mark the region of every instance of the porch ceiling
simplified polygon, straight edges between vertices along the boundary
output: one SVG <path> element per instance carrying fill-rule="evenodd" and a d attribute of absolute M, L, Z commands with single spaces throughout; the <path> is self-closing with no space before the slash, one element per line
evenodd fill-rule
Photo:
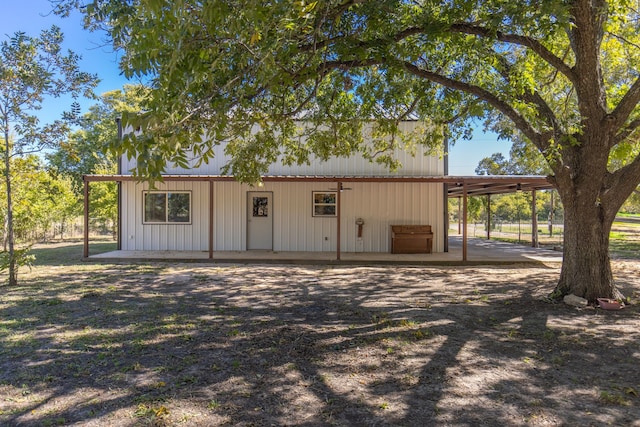
<path fill-rule="evenodd" d="M 460 181 L 453 184 L 449 184 L 448 191 L 449 197 L 462 197 L 464 194 L 464 187 L 466 183 L 466 192 L 468 196 L 511 193 L 520 191 L 546 190 L 555 188 L 546 176 L 504 176 L 490 176 L 462 177 Z"/>

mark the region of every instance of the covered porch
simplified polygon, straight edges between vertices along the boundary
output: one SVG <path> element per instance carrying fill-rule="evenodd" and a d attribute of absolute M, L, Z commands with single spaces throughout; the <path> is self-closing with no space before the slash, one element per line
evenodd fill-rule
<path fill-rule="evenodd" d="M 263 176 L 263 182 L 320 182 L 335 183 L 338 190 L 336 239 L 337 247 L 335 252 L 230 251 L 214 251 L 213 234 L 209 233 L 209 251 L 126 251 L 118 250 L 111 253 L 89 256 L 89 220 L 90 214 L 89 195 L 91 182 L 110 181 L 120 183 L 138 179 L 130 175 L 93 175 L 84 177 L 84 242 L 83 259 L 88 260 L 169 260 L 209 262 L 295 262 L 342 263 L 407 263 L 411 264 L 438 263 L 461 263 L 540 262 L 549 259 L 557 260 L 561 254 L 552 251 L 538 250 L 537 245 L 537 226 L 534 222 L 531 250 L 524 251 L 520 245 L 513 245 L 489 240 L 469 239 L 467 223 L 467 196 L 500 194 L 523 191 L 532 192 L 532 209 L 535 217 L 536 191 L 552 189 L 553 185 L 545 176 L 475 176 L 469 177 L 455 176 L 389 177 L 355 176 Z M 352 182 L 380 182 L 435 183 L 444 185 L 444 198 L 458 197 L 462 202 L 458 217 L 462 219 L 459 229 L 459 237 L 448 236 L 448 212 L 446 206 L 442 214 L 445 219 L 445 241 L 444 252 L 429 254 L 399 254 L 368 252 L 343 252 L 340 245 L 341 237 L 340 195 L 344 184 Z M 234 180 L 230 176 L 176 175 L 163 176 L 163 181 L 193 181 L 208 182 L 211 194 L 213 191 L 213 182 Z M 213 216 L 209 215 L 209 231 L 213 228 Z M 122 248 L 118 231 L 118 249 Z"/>

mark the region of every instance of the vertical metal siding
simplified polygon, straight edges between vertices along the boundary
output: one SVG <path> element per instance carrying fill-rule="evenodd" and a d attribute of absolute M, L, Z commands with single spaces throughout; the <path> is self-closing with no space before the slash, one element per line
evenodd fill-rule
<path fill-rule="evenodd" d="M 157 185 L 157 189 L 163 191 L 191 191 L 191 224 L 143 224 L 143 192 L 149 188 L 147 183 L 140 184 L 135 182 L 123 182 L 123 233 L 122 246 L 123 250 L 208 250 L 208 237 L 207 233 L 208 225 L 208 183 L 204 182 L 200 183 L 173 182 L 161 183 Z"/>
<path fill-rule="evenodd" d="M 312 191 L 328 191 L 337 185 L 331 182 L 305 183 L 265 183 L 265 187 L 255 188 L 237 183 L 215 182 L 214 187 L 214 251 L 242 251 L 246 248 L 247 191 L 273 191 L 273 203 L 274 251 L 336 251 L 337 218 L 312 217 Z M 434 232 L 434 251 L 442 251 L 444 247 L 443 188 L 442 184 L 410 183 L 366 183 L 345 183 L 350 190 L 344 190 L 342 196 L 341 249 L 346 252 L 388 252 L 390 248 L 390 224 L 431 224 Z M 208 250 L 209 182 L 169 182 L 157 185 L 159 190 L 190 190 L 192 194 L 192 224 L 143 225 L 143 192 L 149 186 L 132 182 L 123 182 L 123 191 L 122 250 Z M 358 241 L 355 220 L 360 217 L 365 221 L 362 240 Z"/>
<path fill-rule="evenodd" d="M 270 167 L 268 175 L 317 175 L 332 176 L 339 175 L 388 176 L 436 176 L 444 174 L 444 158 L 432 155 L 425 156 L 425 147 L 418 145 L 414 156 L 403 150 L 394 150 L 394 156 L 404 165 L 398 171 L 392 172 L 379 164 L 371 162 L 358 153 L 348 158 L 332 158 L 326 162 L 320 161 L 312 157 L 309 165 L 299 165 L 285 166 L 279 163 L 275 164 Z M 181 168 L 171 164 L 167 165 L 165 174 L 183 174 L 220 175 L 222 168 L 231 158 L 224 153 L 226 143 L 222 143 L 216 149 L 217 155 L 206 164 L 202 164 L 199 168 L 195 168 L 195 159 L 189 162 L 191 167 L 187 169 Z M 129 173 L 134 168 L 136 163 L 135 159 L 129 160 L 123 157 L 121 161 L 123 173 Z M 400 124 L 401 130 L 411 131 L 421 124 L 412 120 Z"/>
<path fill-rule="evenodd" d="M 216 182 L 214 185 L 214 228 L 215 232 L 214 237 L 214 250 L 244 250 L 246 246 L 244 242 L 246 215 L 244 211 L 245 204 L 242 198 L 241 185 L 237 183 L 226 183 Z"/>
<path fill-rule="evenodd" d="M 342 195 L 343 207 L 342 227 L 344 231 L 341 244 L 345 252 L 386 252 L 390 251 L 390 225 L 401 224 L 426 224 L 431 225 L 434 232 L 434 251 L 442 252 L 444 245 L 444 219 L 438 214 L 442 207 L 442 186 L 438 184 L 412 183 L 348 183 L 352 190 L 345 190 Z M 364 220 L 362 243 L 358 243 L 356 222 L 357 217 Z"/>

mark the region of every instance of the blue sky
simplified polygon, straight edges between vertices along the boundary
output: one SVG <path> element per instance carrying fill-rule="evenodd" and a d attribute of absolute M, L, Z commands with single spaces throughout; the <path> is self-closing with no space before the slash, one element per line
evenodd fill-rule
<path fill-rule="evenodd" d="M 44 29 L 50 28 L 54 24 L 60 27 L 65 35 L 64 47 L 82 56 L 81 67 L 85 71 L 97 74 L 102 81 L 96 90 L 97 94 L 121 88 L 127 81 L 118 69 L 118 53 L 113 51 L 110 45 L 106 44 L 105 34 L 97 32 L 91 33 L 83 29 L 81 16 L 78 12 L 67 18 L 61 18 L 50 13 L 51 5 L 47 0 L 0 0 L 0 35 L 4 40 L 18 31 L 22 31 L 31 36 L 36 36 Z M 450 150 L 449 175 L 474 175 L 479 160 L 496 152 L 502 152 L 507 158 L 511 142 L 497 141 L 494 135 L 477 130 L 472 141 L 459 140 Z M 61 112 L 69 108 L 70 100 L 49 100 L 41 111 L 40 117 L 42 122 L 49 122 L 60 116 Z M 81 105 L 84 111 L 96 101 L 81 100 Z"/>
<path fill-rule="evenodd" d="M 41 31 L 55 25 L 61 28 L 64 35 L 63 48 L 72 50 L 81 56 L 80 66 L 83 71 L 97 74 L 101 81 L 95 92 L 99 94 L 121 88 L 127 81 L 120 73 L 118 67 L 118 53 L 113 51 L 110 45 L 106 44 L 105 35 L 97 32 L 93 33 L 83 30 L 81 14 L 77 13 L 67 18 L 62 18 L 51 13 L 51 6 L 48 0 L 0 0 L 0 37 L 5 40 L 16 32 L 21 31 L 32 37 L 39 36 Z M 48 122 L 60 117 L 61 112 L 68 108 L 71 101 L 69 98 L 47 100 L 39 115 L 42 122 Z M 96 100 L 79 100 L 84 111 Z"/>

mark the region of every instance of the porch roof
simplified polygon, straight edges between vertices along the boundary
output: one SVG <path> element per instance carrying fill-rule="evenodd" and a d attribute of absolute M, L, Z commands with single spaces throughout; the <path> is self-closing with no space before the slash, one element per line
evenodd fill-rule
<path fill-rule="evenodd" d="M 466 189 L 467 196 L 510 193 L 518 191 L 527 191 L 553 189 L 554 187 L 548 177 L 536 175 L 498 175 L 474 176 L 336 176 L 281 175 L 283 176 L 262 176 L 262 182 L 341 182 L 345 183 L 352 182 L 396 182 L 419 183 L 439 183 L 448 184 L 448 197 L 460 197 L 464 195 Z M 231 182 L 236 181 L 234 177 L 225 175 L 162 175 L 162 181 L 180 181 Z M 105 181 L 119 182 L 128 181 L 136 181 L 141 178 L 131 175 L 87 175 L 83 177 L 86 182 Z"/>

